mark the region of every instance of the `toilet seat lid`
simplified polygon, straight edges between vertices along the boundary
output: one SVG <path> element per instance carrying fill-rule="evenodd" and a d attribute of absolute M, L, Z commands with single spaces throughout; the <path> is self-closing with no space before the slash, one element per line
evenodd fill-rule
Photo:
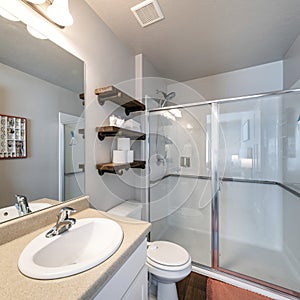
<path fill-rule="evenodd" d="M 148 258 L 156 263 L 167 266 L 180 266 L 185 264 L 190 260 L 190 256 L 188 252 L 182 247 L 176 244 L 170 242 L 164 241 L 156 241 L 152 243 L 148 246 L 147 253 Z"/>

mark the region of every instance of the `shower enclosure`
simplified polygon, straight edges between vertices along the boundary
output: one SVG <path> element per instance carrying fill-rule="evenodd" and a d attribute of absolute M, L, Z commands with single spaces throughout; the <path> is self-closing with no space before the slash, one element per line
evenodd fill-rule
<path fill-rule="evenodd" d="M 196 267 L 229 274 L 300 298 L 300 89 L 266 94 L 164 107 L 149 110 L 149 170 L 150 174 L 149 218 L 153 225 L 151 235 L 151 240 L 167 240 L 180 244 L 188 250 Z"/>

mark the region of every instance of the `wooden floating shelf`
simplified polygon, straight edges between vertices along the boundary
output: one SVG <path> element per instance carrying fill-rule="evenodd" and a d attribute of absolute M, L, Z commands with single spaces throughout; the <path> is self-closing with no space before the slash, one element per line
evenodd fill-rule
<path fill-rule="evenodd" d="M 125 112 L 128 116 L 130 112 L 141 111 L 145 111 L 145 105 L 141 102 L 136 100 L 130 96 L 113 86 L 106 86 L 108 87 L 99 88 L 95 89 L 95 93 L 98 97 L 98 101 L 100 105 L 104 105 L 105 101 L 110 101 L 115 103 L 125 108 Z"/>
<path fill-rule="evenodd" d="M 136 168 L 145 169 L 146 162 L 144 161 L 135 161 L 131 163 L 127 163 L 121 164 L 111 163 L 97 164 L 96 167 L 98 170 L 99 175 L 101 176 L 105 173 L 108 173 L 122 175 L 124 169 L 127 170 L 131 168 Z"/>
<path fill-rule="evenodd" d="M 104 126 L 100 127 L 97 127 L 96 129 L 98 133 L 98 137 L 100 141 L 104 140 L 105 137 L 114 137 L 112 136 L 124 137 L 129 138 L 135 140 L 145 140 L 146 135 L 143 133 L 127 129 L 114 126 Z"/>

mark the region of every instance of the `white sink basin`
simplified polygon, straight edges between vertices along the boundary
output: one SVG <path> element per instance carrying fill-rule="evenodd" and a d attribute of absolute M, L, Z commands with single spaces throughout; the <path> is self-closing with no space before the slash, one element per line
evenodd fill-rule
<path fill-rule="evenodd" d="M 1 208 L 0 211 L 0 222 L 7 221 L 11 219 L 15 218 L 19 216 L 19 214 L 15 206 L 8 206 L 10 207 Z M 32 212 L 46 208 L 51 206 L 51 204 L 45 203 L 29 203 L 29 207 Z"/>
<path fill-rule="evenodd" d="M 123 232 L 119 224 L 112 220 L 101 218 L 87 218 L 78 220 L 69 230 L 62 234 L 51 238 L 46 238 L 45 235 L 48 230 L 44 232 L 31 241 L 24 249 L 19 258 L 18 265 L 20 271 L 26 276 L 38 279 L 52 279 L 65 277 L 79 273 L 91 268 L 99 264 L 107 259 L 116 252 L 123 240 Z"/>

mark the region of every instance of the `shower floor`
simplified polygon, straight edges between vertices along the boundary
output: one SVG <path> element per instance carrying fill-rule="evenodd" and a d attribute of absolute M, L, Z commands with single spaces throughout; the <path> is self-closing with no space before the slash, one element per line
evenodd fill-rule
<path fill-rule="evenodd" d="M 286 254 L 282 252 L 264 248 L 227 239 L 221 239 L 220 244 L 220 267 L 258 279 L 286 288 L 295 291 L 300 292 L 300 274 L 296 272 L 294 267 Z M 169 225 L 165 229 L 157 239 L 166 240 L 177 243 L 187 249 L 191 256 L 193 261 L 202 265 L 211 266 L 210 244 L 211 245 L 210 235 L 193 229 L 189 229 L 181 228 L 177 226 Z"/>

